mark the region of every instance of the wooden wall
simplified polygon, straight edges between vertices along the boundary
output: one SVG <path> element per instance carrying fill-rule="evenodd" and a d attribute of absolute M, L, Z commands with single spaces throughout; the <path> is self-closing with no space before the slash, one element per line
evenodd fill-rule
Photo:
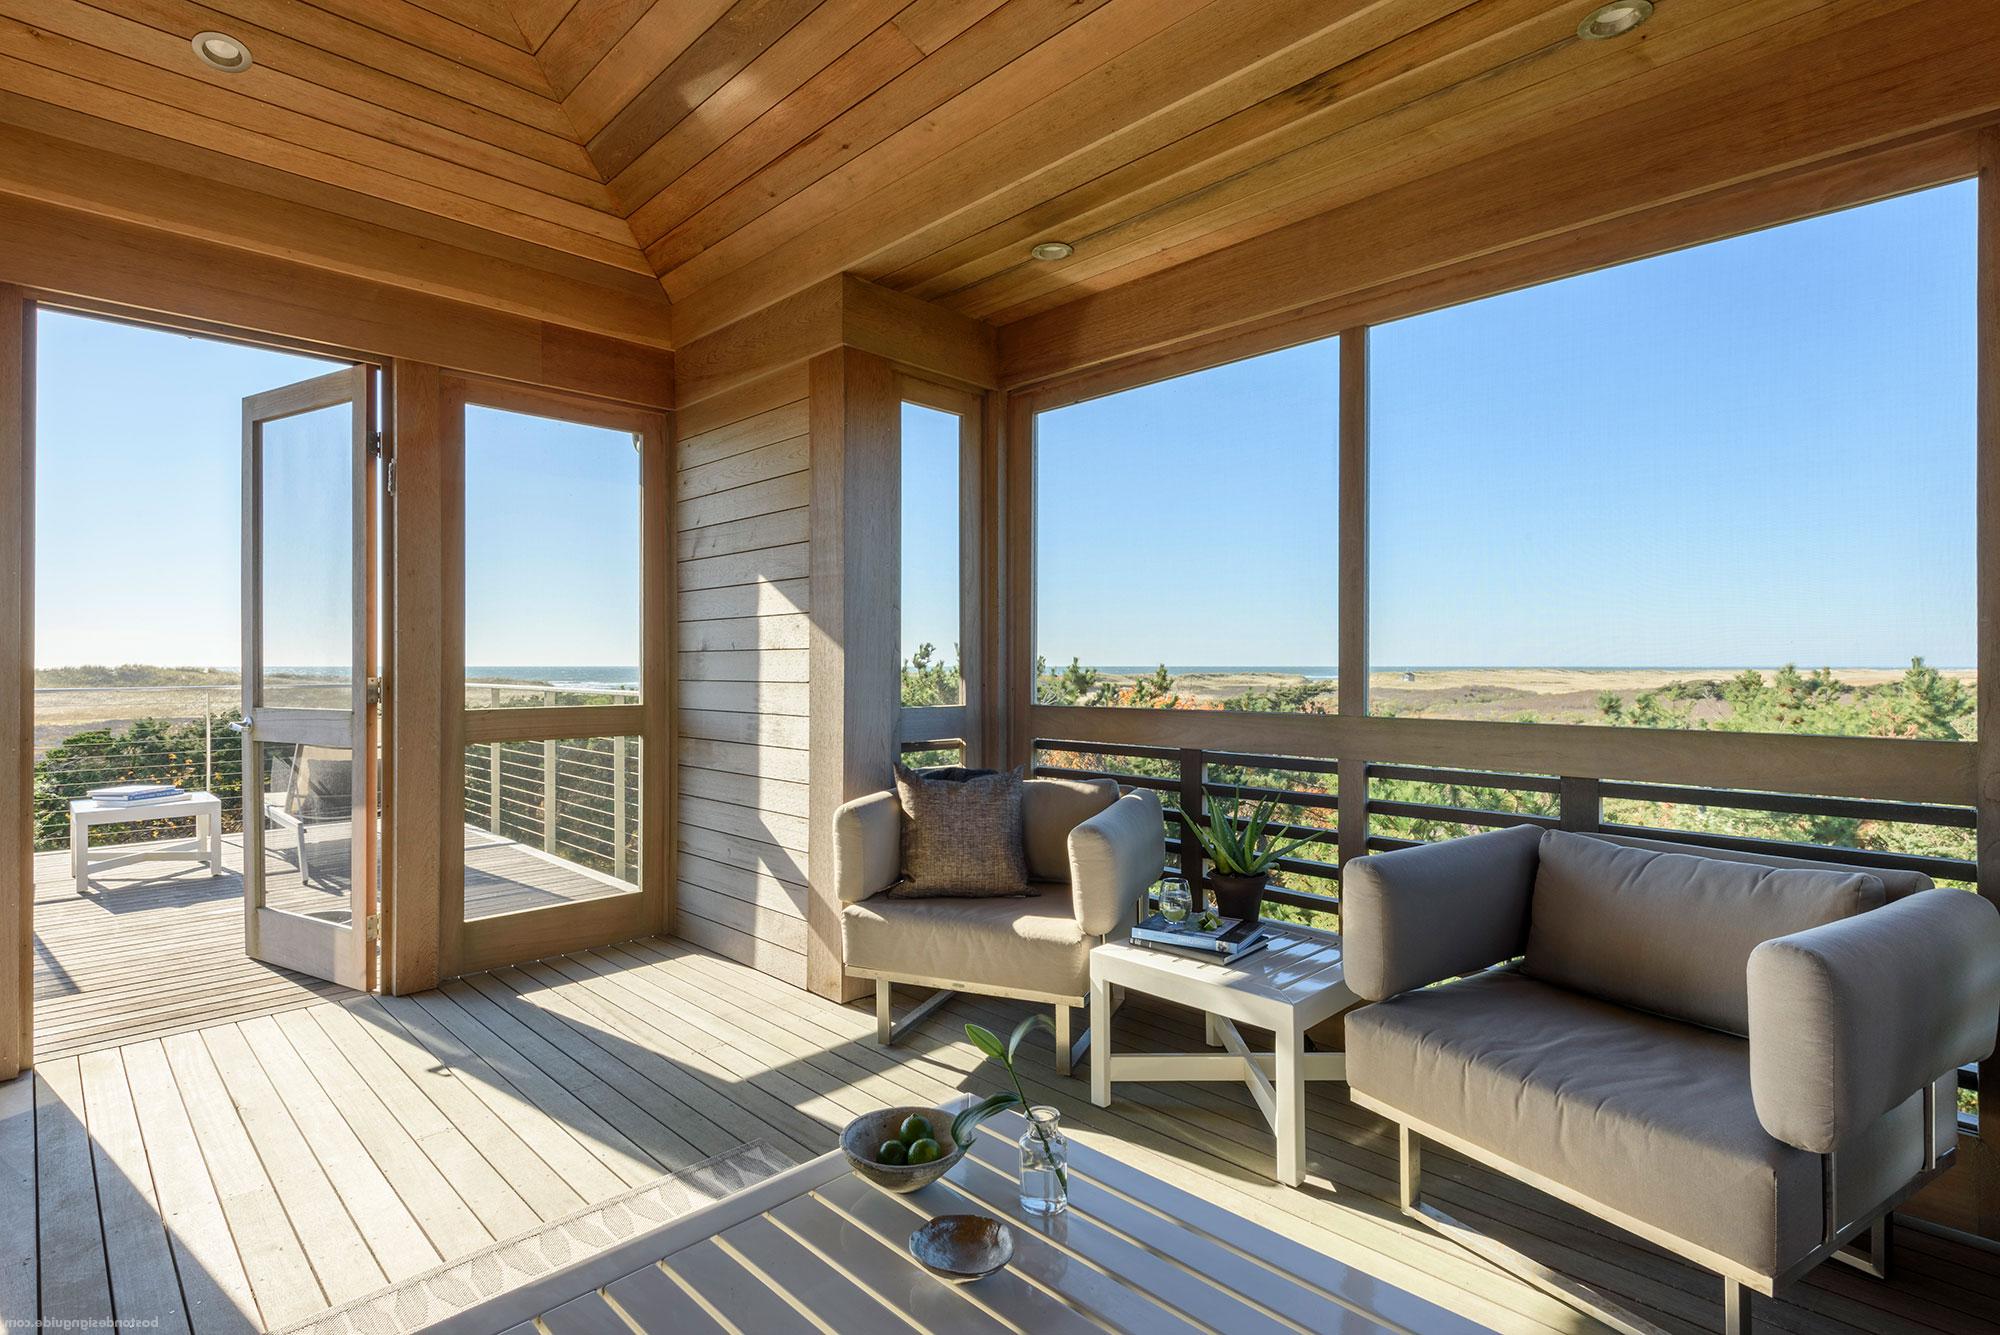
<path fill-rule="evenodd" d="M 811 453 L 807 363 L 797 362 L 683 407 L 678 415 L 677 500 L 679 791 L 676 816 L 679 856 L 674 929 L 680 936 L 799 986 L 806 986 L 810 771 Z"/>

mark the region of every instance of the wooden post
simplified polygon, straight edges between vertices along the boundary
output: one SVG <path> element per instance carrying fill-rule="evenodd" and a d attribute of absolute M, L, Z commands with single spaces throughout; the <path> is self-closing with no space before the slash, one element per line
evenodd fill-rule
<path fill-rule="evenodd" d="M 558 800 L 557 791 L 558 769 L 558 743 L 554 738 L 543 741 L 542 774 L 543 796 L 543 850 L 549 852 L 556 851 L 558 837 Z"/>
<path fill-rule="evenodd" d="M 1180 872 L 1197 904 L 1202 903 L 1201 891 L 1206 882 L 1201 848 L 1193 833 L 1194 824 L 1204 819 L 1205 797 L 1203 785 L 1205 774 L 1205 754 L 1200 748 L 1181 748 L 1178 755 L 1180 823 Z"/>
<path fill-rule="evenodd" d="M 0 285 L 0 676 L 11 692 L 0 711 L 0 831 L 0 1080 L 10 1080 L 33 1061 L 32 961 L 33 923 L 33 660 L 34 592 L 33 308 L 19 289 Z"/>
<path fill-rule="evenodd" d="M 1338 459 L 1339 505 L 1336 685 L 1338 713 L 1343 717 L 1364 718 L 1368 711 L 1368 674 L 1370 650 L 1368 635 L 1368 330 L 1362 327 L 1345 330 L 1340 336 L 1340 391 Z M 1348 753 L 1337 758 L 1337 854 L 1340 864 L 1366 855 L 1368 834 L 1366 756 Z"/>
<path fill-rule="evenodd" d="M 1977 872 L 1979 893 L 2000 905 L 2000 130 L 1990 128 L 1980 133 L 1981 165 L 1978 182 L 1976 518 L 1977 681 Z M 2000 1054 L 1980 1064 L 1980 1112 L 1972 1143 L 1980 1232 L 2000 1238 L 2000 1108 Z"/>
<path fill-rule="evenodd" d="M 833 814 L 842 802 L 888 785 L 898 750 L 900 700 L 897 685 L 900 517 L 898 398 L 895 371 L 883 358 L 851 348 L 840 348 L 814 356 L 809 366 L 811 459 L 812 605 L 810 645 L 810 894 L 807 907 L 807 976 L 811 991 L 846 1002 L 860 995 L 864 987 L 843 975 L 839 904 L 832 873 Z"/>
<path fill-rule="evenodd" d="M 452 754 L 446 733 L 447 678 L 444 666 L 447 598 L 444 570 L 444 485 L 441 388 L 438 367 L 398 361 L 393 372 L 388 451 L 396 466 L 396 488 L 387 505 L 394 546 L 389 581 L 395 591 L 388 629 L 391 639 L 386 696 L 391 722 L 386 746 L 395 781 L 386 796 L 394 839 L 386 854 L 393 862 L 385 919 L 390 925 L 382 990 L 399 995 L 433 988 L 440 979 L 441 905 L 446 817 L 443 808 L 446 767 L 462 768 L 462 754 Z"/>
<path fill-rule="evenodd" d="M 501 788 L 503 777 L 503 743 L 496 741 L 489 744 L 488 774 L 489 782 L 489 829 L 497 835 L 502 831 Z"/>
<path fill-rule="evenodd" d="M 1560 826 L 1564 831 L 1593 832 L 1599 829 L 1601 821 L 1600 781 L 1596 778 L 1564 776 L 1560 780 Z"/>

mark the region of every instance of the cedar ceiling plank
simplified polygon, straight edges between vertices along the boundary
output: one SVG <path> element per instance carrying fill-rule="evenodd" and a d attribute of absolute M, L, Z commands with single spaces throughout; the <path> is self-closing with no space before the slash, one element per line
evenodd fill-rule
<path fill-rule="evenodd" d="M 483 35 L 406 0 L 313 0 L 313 7 L 394 38 L 399 41 L 505 81 L 546 98 L 554 98 L 546 78 L 532 56 L 520 46 Z M 288 9 L 305 8 L 304 4 L 293 4 Z"/>
<path fill-rule="evenodd" d="M 607 182 L 627 168 L 653 142 L 680 121 L 816 9 L 821 0 L 739 0 L 620 110 L 601 131 L 587 139 L 586 148 Z"/>
<path fill-rule="evenodd" d="M 567 100 L 579 84 L 650 8 L 653 0 L 577 0 L 537 49 L 537 59 L 558 98 Z"/>
<path fill-rule="evenodd" d="M 1077 245 L 1103 227 L 1163 205 L 1379 110 L 1389 89 L 1400 103 L 1424 96 L 1548 46 L 1552 15 L 1567 33 L 1574 0 L 1495 0 L 1479 4 L 1461 4 L 1435 22 L 1409 9 L 1409 30 L 1354 58 L 1342 62 L 1167 145 L 1126 160 L 1094 178 L 949 243 L 935 246 L 924 232 L 913 234 L 880 261 L 880 282 L 931 300 L 1020 267 L 1033 240 L 1055 236 Z"/>
<path fill-rule="evenodd" d="M 1457 24 L 1441 24 L 1334 70 L 1305 90 L 1302 107 L 1291 90 L 1041 206 L 993 233 L 1003 245 L 1015 228 L 1046 228 L 1076 245 L 1082 261 L 1024 265 L 1018 243 L 922 283 L 910 289 L 932 300 L 949 295 L 955 308 L 987 314 L 1046 294 L 1054 305 L 1092 275 L 1269 210 L 1283 210 L 1336 184 L 1371 191 L 1428 173 L 1437 158 L 1471 155 L 1532 130 L 1535 118 L 1578 104 L 1594 116 L 1616 113 L 1604 90 L 1669 64 L 1679 65 L 1750 30 L 1790 21 L 1832 0 L 1681 0 L 1671 27 L 1663 26 L 1648 43 L 1602 48 L 1575 40 L 1563 8 L 1508 25 L 1485 42 L 1437 40 L 1460 32 Z M 1468 21 L 1499 15 L 1506 5 L 1468 11 Z M 1690 77 L 1703 77 L 1704 64 L 1696 61 Z M 978 238 L 963 244 L 959 253 L 976 249 Z"/>
<path fill-rule="evenodd" d="M 1558 43 L 1539 55 L 1388 111 L 1154 208 L 1109 223 L 1102 233 L 1084 232 L 1085 264 L 1047 275 L 1013 270 L 951 297 L 953 308 L 1008 322 L 1237 242 L 1399 185 L 1575 119 L 1607 117 L 1668 88 L 1705 83 L 1735 44 L 1753 39 L 1771 59 L 1807 36 L 1907 6 L 1912 0 L 1764 0 L 1696 13 L 1691 5 L 1676 12 L 1680 19 L 1706 19 L 1661 30 L 1652 44 L 1605 55 L 1577 41 Z"/>
<path fill-rule="evenodd" d="M 826 0 L 671 126 L 662 120 L 637 158 L 616 173 L 605 171 L 613 196 L 629 213 L 761 115 L 777 105 L 893 17 L 906 0 Z"/>
<path fill-rule="evenodd" d="M 756 120 L 676 177 L 637 209 L 629 219 L 638 238 L 657 240 L 659 233 L 744 182 L 755 173 L 811 140 L 828 125 L 922 60 L 922 53 L 892 24 L 876 30 Z"/>
<path fill-rule="evenodd" d="M 303 117 L 601 211 L 609 204 L 608 192 L 594 176 L 580 175 L 396 111 L 340 88 L 323 86 L 261 60 L 236 75 L 209 71 L 195 60 L 186 41 L 173 32 L 114 14 L 78 0 L 0 0 L 0 14 L 152 68 L 145 84 L 124 85 L 147 96 L 259 129 L 276 118 L 292 125 L 294 142 L 311 142 L 297 137 Z M 324 147 L 359 160 L 371 160 L 361 146 L 328 140 Z"/>
<path fill-rule="evenodd" d="M 579 0 L 506 0 L 509 12 L 527 44 L 527 50 L 539 54 L 554 31 L 579 4 Z M 546 76 L 548 71 L 546 62 L 539 61 Z"/>
<path fill-rule="evenodd" d="M 634 231 L 658 271 L 667 271 L 893 137 L 964 92 L 1068 32 L 1116 0 L 1015 0 L 986 17 L 812 134 L 768 162 L 757 163 L 751 175 L 711 200 L 672 186 L 633 215 Z M 1015 90 L 1017 102 L 1031 99 L 1035 90 L 1031 87 Z"/>
<path fill-rule="evenodd" d="M 168 135 L 338 185 L 379 194 L 384 198 L 624 268 L 641 269 L 645 263 L 628 240 L 602 235 L 601 223 L 617 221 L 599 213 L 589 233 L 549 219 L 551 212 L 592 213 L 515 187 L 525 212 L 442 190 L 436 184 L 408 178 L 244 128 L 231 121 L 203 116 L 142 97 L 114 84 L 92 82 L 48 67 L 38 59 L 18 59 L 7 53 L 11 25 L 0 20 L 0 85 L 57 105 L 88 105 L 103 118 Z"/>
<path fill-rule="evenodd" d="M 0 123 L 169 169 L 195 179 L 235 187 L 396 232 L 423 237 L 512 265 L 542 269 L 571 281 L 614 290 L 624 299 L 652 309 L 665 301 L 654 274 L 617 268 L 365 193 L 341 188 L 298 174 L 0 89 Z"/>
<path fill-rule="evenodd" d="M 1153 0 L 1144 17 L 1109 5 L 1008 68 L 1031 72 L 1044 93 L 1027 102 L 1009 80 L 993 79 L 928 119 L 917 133 L 900 136 L 662 277 L 690 331 L 758 307 L 822 273 L 852 269 L 908 231 L 913 219 L 946 217 L 965 210 L 1018 177 L 1071 158 L 1107 137 L 1170 131 L 1183 118 L 1199 119 L 1210 106 L 1248 98 L 1262 81 L 1289 82 L 1286 72 L 1337 42 L 1355 20 L 1386 9 L 1389 0 L 1352 0 L 1306 7 L 1282 0 L 1179 7 Z"/>
<path fill-rule="evenodd" d="M 481 36 L 528 53 L 534 51 L 505 0 L 410 0 L 418 7 Z"/>
<path fill-rule="evenodd" d="M 664 346 L 668 335 L 668 306 L 654 284 L 651 297 L 588 283 L 524 263 L 497 263 L 491 255 L 236 186 L 195 177 L 148 159 L 136 159 L 13 127 L 0 127 L 0 191 L 161 230 L 537 319 L 552 319 L 600 333 Z"/>
<path fill-rule="evenodd" d="M 300 44 L 313 47 L 509 117 L 548 133 L 574 139 L 574 132 L 560 105 L 539 88 L 533 89 L 395 38 L 387 33 L 296 0 L 204 0 L 207 8 L 232 20 L 241 20 L 290 37 Z M 231 22 L 219 23 L 218 30 L 230 31 Z"/>
<path fill-rule="evenodd" d="M 998 8 L 1006 0 L 914 0 L 896 19 L 896 26 L 923 54 L 929 55 Z"/>
<path fill-rule="evenodd" d="M 178 39 L 176 55 L 194 69 L 188 38 L 203 30 L 225 30 L 247 43 L 255 56 L 255 69 L 276 69 L 318 85 L 370 100 L 384 108 L 452 130 L 582 176 L 595 177 L 595 167 L 564 125 L 563 134 L 512 117 L 504 105 L 475 104 L 422 83 L 292 38 L 285 34 L 185 0 L 115 0 L 116 10 L 130 19 L 173 34 Z M 547 112 L 547 101 L 514 91 Z M 102 0 L 89 0 L 100 8 L 111 8 Z"/>
<path fill-rule="evenodd" d="M 1010 383 L 1028 382 L 1088 363 L 1137 354 L 1193 333 L 1231 328 L 1299 304 L 1382 285 L 1879 143 L 2000 112 L 2000 15 L 1968 32 L 1962 11 L 1921 2 L 1808 41 L 1780 60 L 1761 50 L 1732 61 L 1710 80 L 1655 97 L 1620 116 L 1574 123 L 1415 182 L 1003 328 L 1003 360 Z"/>
<path fill-rule="evenodd" d="M 664 67 L 671 64 L 729 9 L 732 0 L 661 0 L 651 5 L 602 57 L 562 101 L 579 140 L 586 144 L 603 129 L 625 104 L 640 93 Z"/>

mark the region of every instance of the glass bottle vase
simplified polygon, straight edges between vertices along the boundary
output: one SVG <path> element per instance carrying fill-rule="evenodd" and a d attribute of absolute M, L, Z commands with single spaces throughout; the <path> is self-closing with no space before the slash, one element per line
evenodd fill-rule
<path fill-rule="evenodd" d="M 1068 1172 L 1069 1146 L 1059 1127 L 1059 1109 L 1047 1106 L 1035 1106 L 1027 1114 L 1028 1125 L 1020 1140 L 1021 1162 L 1020 1185 L 1022 1209 L 1032 1214 L 1053 1215 L 1066 1210 L 1068 1203 Z"/>

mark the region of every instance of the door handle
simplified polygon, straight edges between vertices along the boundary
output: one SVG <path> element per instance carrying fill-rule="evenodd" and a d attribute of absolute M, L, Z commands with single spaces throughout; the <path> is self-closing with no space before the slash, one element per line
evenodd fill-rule
<path fill-rule="evenodd" d="M 230 721 L 227 725 L 230 729 L 240 734 L 248 732 L 253 724 L 253 719 L 246 718 L 239 721 Z"/>

